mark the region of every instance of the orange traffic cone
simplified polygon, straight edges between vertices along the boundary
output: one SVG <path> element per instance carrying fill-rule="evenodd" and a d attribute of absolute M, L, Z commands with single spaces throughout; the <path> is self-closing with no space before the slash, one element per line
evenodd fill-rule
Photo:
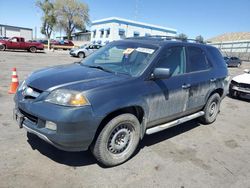
<path fill-rule="evenodd" d="M 12 80 L 9 91 L 7 92 L 10 94 L 15 94 L 19 84 L 17 73 L 16 68 L 13 68 L 12 71 Z"/>

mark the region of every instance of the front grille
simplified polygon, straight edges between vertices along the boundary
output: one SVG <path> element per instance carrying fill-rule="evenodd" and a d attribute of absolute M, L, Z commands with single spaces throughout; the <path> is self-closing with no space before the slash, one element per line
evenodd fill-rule
<path fill-rule="evenodd" d="M 38 123 L 38 118 L 37 117 L 30 114 L 26 112 L 19 108 L 19 110 L 24 116 L 25 117 L 29 119 L 31 121 L 36 124 Z"/>

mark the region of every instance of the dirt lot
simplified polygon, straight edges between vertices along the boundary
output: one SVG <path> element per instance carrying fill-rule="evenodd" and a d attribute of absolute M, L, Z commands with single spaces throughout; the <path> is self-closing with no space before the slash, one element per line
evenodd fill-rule
<path fill-rule="evenodd" d="M 61 51 L 52 53 L 54 52 L 32 54 L 25 52 L 0 52 L 0 169 L 0 187 L 120 187 L 177 187 L 181 188 L 188 187 L 250 187 L 250 103 L 246 100 L 237 100 L 226 97 L 223 101 L 221 107 L 221 111 L 216 122 L 208 126 L 198 124 L 197 121 L 192 121 L 159 133 L 145 137 L 140 145 L 140 149 L 134 157 L 124 164 L 113 168 L 104 168 L 97 164 L 90 152 L 77 152 L 73 153 L 60 151 L 34 136 L 28 135 L 24 129 L 19 129 L 16 123 L 12 120 L 13 96 L 7 94 L 11 78 L 11 67 L 17 67 L 19 79 L 22 80 L 33 71 L 40 68 L 52 65 L 70 63 L 80 59 L 69 57 L 67 52 Z M 241 74 L 244 68 L 250 68 L 250 63 L 244 62 L 241 68 L 230 68 L 229 70 L 231 75 Z"/>

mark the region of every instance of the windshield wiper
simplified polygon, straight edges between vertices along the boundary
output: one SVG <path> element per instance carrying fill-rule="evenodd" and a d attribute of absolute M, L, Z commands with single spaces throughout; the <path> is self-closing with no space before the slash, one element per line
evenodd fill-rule
<path fill-rule="evenodd" d="M 87 65 L 89 68 L 95 68 L 106 72 L 113 73 L 114 73 L 114 72 L 101 66 Z"/>

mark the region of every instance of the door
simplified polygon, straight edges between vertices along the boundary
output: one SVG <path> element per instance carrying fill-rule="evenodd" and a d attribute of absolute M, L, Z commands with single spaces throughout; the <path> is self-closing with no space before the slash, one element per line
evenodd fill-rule
<path fill-rule="evenodd" d="M 210 90 L 211 85 L 216 82 L 216 79 L 213 77 L 212 66 L 209 62 L 208 58 L 206 56 L 205 52 L 202 48 L 195 46 L 188 46 L 187 49 L 187 73 L 189 77 L 190 83 L 189 95 L 188 100 L 187 109 L 189 113 L 191 113 L 195 112 L 200 109 L 205 105 L 206 101 L 206 97 L 208 93 Z"/>
<path fill-rule="evenodd" d="M 169 68 L 171 76 L 167 79 L 155 80 L 148 83 L 151 90 L 150 96 L 148 96 L 147 101 L 149 108 L 149 126 L 151 126 L 173 120 L 185 114 L 188 96 L 189 88 L 188 89 L 189 84 L 189 80 L 185 74 L 186 70 L 186 63 L 185 48 L 182 46 L 176 46 L 174 47 L 170 47 L 163 50 L 161 57 L 154 68 Z"/>
<path fill-rule="evenodd" d="M 17 38 L 13 38 L 9 40 L 9 44 L 8 48 L 11 49 L 20 49 L 20 44 Z"/>

